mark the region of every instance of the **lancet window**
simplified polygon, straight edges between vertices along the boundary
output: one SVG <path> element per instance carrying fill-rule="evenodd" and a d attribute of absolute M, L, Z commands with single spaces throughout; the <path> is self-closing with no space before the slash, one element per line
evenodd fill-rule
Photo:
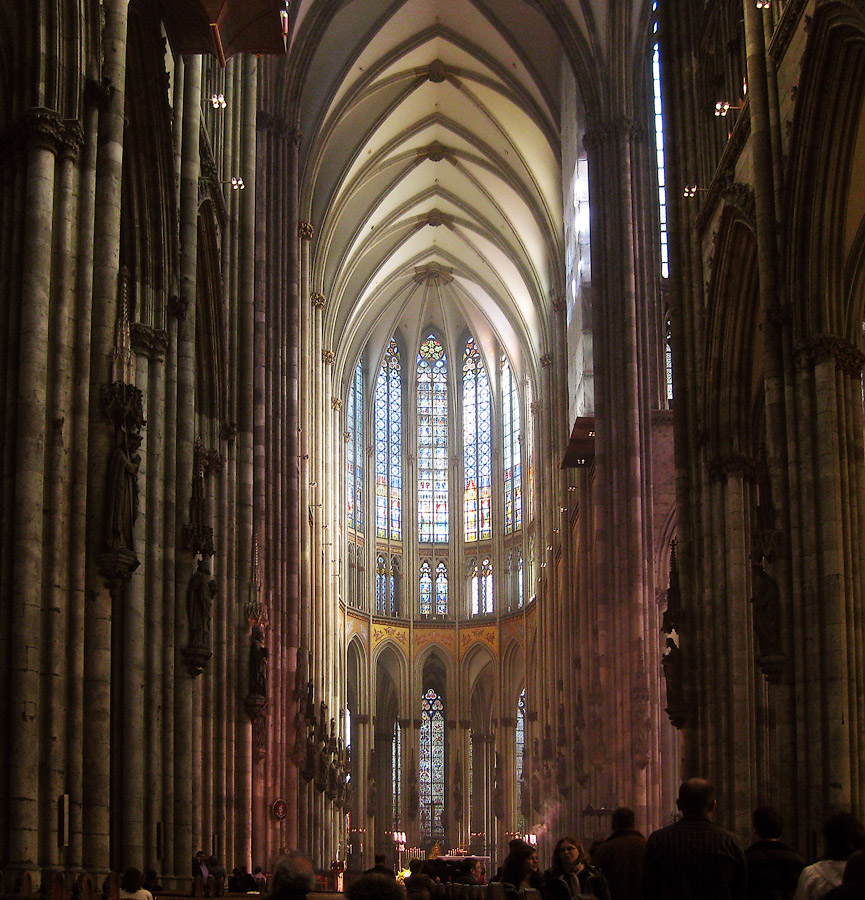
<path fill-rule="evenodd" d="M 465 541 L 470 542 L 490 539 L 492 534 L 492 451 L 491 428 L 491 396 L 489 380 L 474 338 L 469 338 L 464 349 L 463 360 L 463 429 L 465 482 L 464 503 Z"/>
<path fill-rule="evenodd" d="M 492 614 L 494 610 L 493 601 L 493 578 L 491 561 L 489 557 L 484 557 L 479 564 L 475 559 L 470 565 L 470 584 L 471 614 L 475 616 Z"/>
<path fill-rule="evenodd" d="M 375 464 L 375 509 L 376 537 L 401 540 L 402 468 L 402 387 L 400 353 L 396 340 L 391 340 L 387 349 L 376 381 L 374 402 Z"/>
<path fill-rule="evenodd" d="M 447 357 L 443 347 L 435 335 L 429 334 L 421 345 L 417 359 L 418 470 L 418 540 L 422 543 L 442 543 L 448 541 L 448 383 Z"/>
<path fill-rule="evenodd" d="M 501 370 L 502 400 L 503 469 L 504 479 L 504 530 L 506 535 L 520 529 L 522 525 L 522 469 L 521 464 L 519 399 L 516 381 L 507 357 L 503 355 Z"/>
<path fill-rule="evenodd" d="M 363 473 L 364 451 L 363 416 L 363 358 L 357 364 L 349 393 L 348 401 L 346 429 L 348 437 L 346 473 L 347 513 L 347 526 L 359 532 L 363 532 Z"/>
<path fill-rule="evenodd" d="M 423 695 L 421 704 L 422 718 L 420 738 L 420 801 L 421 831 L 422 839 L 426 844 L 444 837 L 445 791 L 445 734 L 444 701 L 434 689 L 428 688 Z"/>

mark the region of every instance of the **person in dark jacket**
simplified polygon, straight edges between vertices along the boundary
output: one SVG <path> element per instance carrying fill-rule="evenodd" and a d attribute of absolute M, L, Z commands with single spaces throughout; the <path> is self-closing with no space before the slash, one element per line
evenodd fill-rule
<path fill-rule="evenodd" d="M 589 865 L 588 859 L 582 844 L 575 838 L 568 836 L 559 839 L 554 848 L 551 867 L 544 873 L 542 891 L 543 900 L 573 900 L 581 894 L 593 896 L 603 900 L 611 900 L 609 888 L 606 879 L 600 870 Z"/>
<path fill-rule="evenodd" d="M 642 884 L 646 839 L 635 827 L 635 813 L 627 807 L 617 807 L 613 812 L 611 822 L 613 830 L 612 834 L 592 851 L 591 860 L 593 864 L 600 868 L 607 880 L 612 900 L 642 900 L 643 896 Z"/>
<path fill-rule="evenodd" d="M 792 900 L 800 873 L 805 866 L 804 858 L 780 840 L 783 824 L 780 814 L 772 807 L 764 806 L 753 811 L 752 824 L 756 840 L 745 851 L 748 874 L 748 900 Z"/>
<path fill-rule="evenodd" d="M 364 871 L 363 875 L 382 875 L 396 878 L 395 871 L 387 865 L 387 857 L 383 854 L 375 854 L 374 859 L 374 866 Z"/>

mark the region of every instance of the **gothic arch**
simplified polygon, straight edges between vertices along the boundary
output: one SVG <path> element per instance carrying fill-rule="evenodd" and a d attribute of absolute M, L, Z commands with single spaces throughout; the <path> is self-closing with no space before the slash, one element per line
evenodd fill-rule
<path fill-rule="evenodd" d="M 786 273 L 794 315 L 794 336 L 800 341 L 826 333 L 849 341 L 854 346 L 860 346 L 865 298 L 851 294 L 846 254 L 837 250 L 855 245 L 861 224 L 852 227 L 854 235 L 847 233 L 852 219 L 860 223 L 865 211 L 865 191 L 861 185 L 862 139 L 860 126 L 865 102 L 865 14 L 848 3 L 826 2 L 816 6 L 802 67 L 803 77 L 798 90 L 791 145 L 793 149 L 788 198 L 789 233 L 787 242 Z"/>
<path fill-rule="evenodd" d="M 501 701 L 503 709 L 503 715 L 511 715 L 510 711 L 515 710 L 520 693 L 524 689 L 526 680 L 526 669 L 525 650 L 522 642 L 518 638 L 514 637 L 508 641 L 501 654 Z"/>
<path fill-rule="evenodd" d="M 347 705 L 354 716 L 371 714 L 370 701 L 372 694 L 369 683 L 366 649 L 362 640 L 359 635 L 355 635 L 349 643 L 346 653 Z"/>
<path fill-rule="evenodd" d="M 493 714 L 496 691 L 495 680 L 493 676 L 496 666 L 495 656 L 487 646 L 480 642 L 476 642 L 467 650 L 461 661 L 461 697 L 466 699 L 467 705 L 465 712 L 469 712 L 469 716 L 474 722 L 475 716 L 475 701 L 476 691 L 480 690 L 483 696 L 483 704 L 487 704 L 488 714 Z"/>
<path fill-rule="evenodd" d="M 746 453 L 751 443 L 748 432 L 754 392 L 761 382 L 762 335 L 757 327 L 758 299 L 757 247 L 755 234 L 734 207 L 726 206 L 715 243 L 715 264 L 709 291 L 707 322 L 706 372 L 703 387 L 706 432 L 714 455 Z"/>

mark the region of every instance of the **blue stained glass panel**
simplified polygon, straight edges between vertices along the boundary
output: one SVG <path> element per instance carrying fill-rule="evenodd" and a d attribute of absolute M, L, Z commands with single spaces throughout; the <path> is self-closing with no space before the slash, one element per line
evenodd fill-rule
<path fill-rule="evenodd" d="M 420 594 L 420 613 L 424 616 L 429 616 L 433 610 L 433 582 L 430 565 L 428 561 L 424 561 L 421 566 L 419 590 Z"/>
<path fill-rule="evenodd" d="M 464 488 L 464 523 L 465 541 L 470 542 L 490 539 L 492 531 L 491 493 L 492 483 L 492 453 L 491 394 L 489 380 L 474 338 L 469 338 L 464 349 L 463 360 L 463 428 L 465 483 Z"/>
<path fill-rule="evenodd" d="M 427 843 L 444 838 L 445 804 L 445 730 L 444 707 L 442 699 L 431 687 L 422 696 L 422 720 L 420 738 L 420 810 L 422 840 Z"/>
<path fill-rule="evenodd" d="M 402 414 L 401 369 L 399 347 L 393 338 L 389 344 L 376 380 L 374 396 L 375 476 L 375 518 L 376 536 L 396 540 L 401 540 L 401 510 L 402 470 L 401 447 Z"/>
<path fill-rule="evenodd" d="M 421 345 L 417 358 L 418 476 L 418 540 L 422 543 L 442 543 L 448 540 L 448 384 L 447 357 L 442 345 L 434 335 L 430 333 Z"/>

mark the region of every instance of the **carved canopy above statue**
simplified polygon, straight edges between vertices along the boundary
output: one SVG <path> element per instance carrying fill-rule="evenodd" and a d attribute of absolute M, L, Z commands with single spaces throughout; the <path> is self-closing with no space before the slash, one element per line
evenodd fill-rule
<path fill-rule="evenodd" d="M 210 53 L 217 57 L 224 68 L 227 59 L 239 53 L 282 54 L 286 53 L 286 37 L 288 33 L 288 0 L 164 0 L 162 7 L 166 27 L 174 50 L 181 54 Z"/>

